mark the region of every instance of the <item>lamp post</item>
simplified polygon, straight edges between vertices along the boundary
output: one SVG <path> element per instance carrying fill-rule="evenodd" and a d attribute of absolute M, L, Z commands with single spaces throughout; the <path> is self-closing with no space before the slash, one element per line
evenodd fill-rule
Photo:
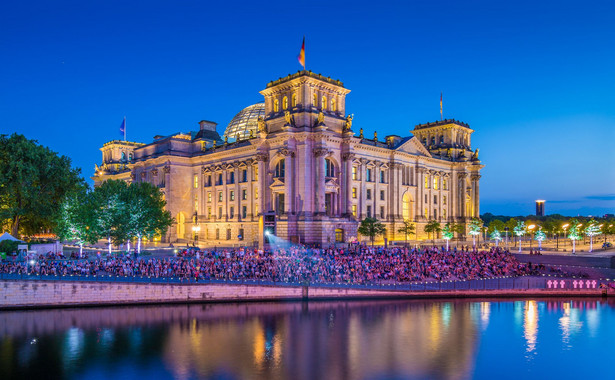
<path fill-rule="evenodd" d="M 566 232 L 569 225 L 568 223 L 567 223 L 562 226 L 562 227 L 564 231 L 564 248 L 566 245 L 566 239 L 567 237 Z"/>
<path fill-rule="evenodd" d="M 529 239 L 530 241 L 530 251 L 532 248 L 532 238 L 533 240 L 532 232 L 534 231 L 532 231 L 536 226 L 533 224 L 527 227 L 530 233 Z"/>
<path fill-rule="evenodd" d="M 508 246 L 508 237 L 509 227 L 506 227 L 504 228 L 505 232 L 505 243 L 506 249 L 508 252 L 509 247 Z"/>

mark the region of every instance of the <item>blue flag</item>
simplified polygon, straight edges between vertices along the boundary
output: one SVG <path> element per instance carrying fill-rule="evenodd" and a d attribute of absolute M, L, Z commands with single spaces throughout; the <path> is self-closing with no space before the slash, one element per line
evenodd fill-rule
<path fill-rule="evenodd" d="M 126 137 L 126 118 L 124 117 L 123 121 L 120 127 L 120 131 L 125 141 Z"/>

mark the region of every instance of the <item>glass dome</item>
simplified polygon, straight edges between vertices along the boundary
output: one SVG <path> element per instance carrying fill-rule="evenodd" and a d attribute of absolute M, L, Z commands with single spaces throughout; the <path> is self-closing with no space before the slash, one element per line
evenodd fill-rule
<path fill-rule="evenodd" d="M 248 139 L 251 130 L 256 137 L 258 130 L 258 117 L 260 116 L 265 117 L 265 103 L 258 103 L 247 107 L 242 110 L 231 120 L 223 134 L 223 139 L 228 137 L 229 140 L 238 138 L 241 139 Z"/>

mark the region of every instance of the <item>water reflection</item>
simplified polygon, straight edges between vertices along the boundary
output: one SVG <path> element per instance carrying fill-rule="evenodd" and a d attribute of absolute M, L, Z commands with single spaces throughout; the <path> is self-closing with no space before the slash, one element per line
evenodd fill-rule
<path fill-rule="evenodd" d="M 525 353 L 535 355 L 539 350 L 539 323 L 546 323 L 541 316 L 545 302 L 529 300 L 509 303 L 501 310 L 495 303 L 464 301 L 428 302 L 419 301 L 258 304 L 236 304 L 111 308 L 74 310 L 18 311 L 0 313 L 0 373 L 2 378 L 47 377 L 59 378 L 88 377 L 88 373 L 101 366 L 111 376 L 173 377 L 179 379 L 202 378 L 257 379 L 356 379 L 405 378 L 456 379 L 472 378 L 480 368 L 477 358 L 482 338 L 498 325 L 496 316 L 503 317 L 511 311 L 521 327 Z M 584 326 L 581 317 L 586 318 L 592 334 L 598 334 L 601 319 L 597 301 L 585 301 L 574 305 L 569 302 L 549 301 L 546 309 L 557 314 L 563 342 L 570 346 L 570 338 Z"/>

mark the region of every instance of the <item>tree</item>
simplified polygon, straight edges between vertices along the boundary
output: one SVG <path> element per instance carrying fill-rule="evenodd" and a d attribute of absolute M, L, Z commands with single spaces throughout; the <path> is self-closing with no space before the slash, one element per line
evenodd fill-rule
<path fill-rule="evenodd" d="M 460 239 L 461 235 L 465 233 L 466 229 L 466 228 L 465 224 L 460 223 L 456 224 L 453 223 L 451 226 L 451 232 L 456 232 L 458 235 L 458 239 Z"/>
<path fill-rule="evenodd" d="M 431 220 L 425 225 L 424 230 L 427 234 L 428 232 L 428 238 L 430 233 L 432 234 L 432 243 L 435 244 L 435 235 L 441 231 L 441 227 L 440 223 L 435 220 Z"/>
<path fill-rule="evenodd" d="M 34 140 L 28 140 L 25 136 L 18 134 L 13 134 L 9 137 L 5 135 L 0 135 L 0 220 L 9 227 L 13 236 L 37 233 L 43 228 L 47 229 L 52 228 L 60 210 L 60 206 L 67 195 L 85 186 L 85 182 L 80 176 L 80 169 L 71 168 L 71 160 L 65 156 L 60 156 L 46 147 L 41 146 Z"/>
<path fill-rule="evenodd" d="M 93 234 L 99 238 L 106 238 L 108 243 L 108 253 L 111 254 L 112 243 L 118 245 L 126 241 L 130 235 L 128 226 L 129 222 L 128 214 L 124 201 L 125 197 L 124 194 L 128 186 L 125 181 L 115 180 L 109 180 L 95 188 L 91 195 L 91 201 L 90 205 L 92 214 L 92 224 L 90 228 Z"/>
<path fill-rule="evenodd" d="M 585 235 L 589 236 L 590 238 L 590 247 L 589 252 L 593 252 L 593 237 L 598 235 L 601 234 L 601 228 L 598 223 L 595 219 L 591 219 L 586 227 L 584 231 Z"/>
<path fill-rule="evenodd" d="M 501 234 L 500 232 L 497 228 L 495 229 L 494 229 L 490 236 L 491 236 L 491 240 L 492 239 L 495 241 L 496 245 L 497 248 L 500 240 L 502 240 Z"/>
<path fill-rule="evenodd" d="M 497 230 L 498 231 L 503 231 L 505 227 L 505 223 L 502 221 L 498 219 L 493 219 L 488 225 L 488 233 L 490 234 Z"/>
<path fill-rule="evenodd" d="M 140 254 L 141 248 L 141 240 L 144 236 L 150 239 L 157 235 L 164 234 L 171 225 L 173 221 L 170 212 L 164 209 L 166 203 L 159 188 L 149 183 L 144 182 L 142 183 L 133 183 L 125 189 L 121 197 L 121 203 L 127 207 L 122 211 L 128 214 L 121 219 L 127 222 L 126 228 L 129 239 L 137 238 L 137 250 Z"/>
<path fill-rule="evenodd" d="M 399 228 L 397 232 L 399 233 L 403 233 L 405 236 L 405 240 L 407 246 L 408 235 L 415 234 L 415 228 L 414 224 L 409 221 L 411 220 L 404 220 L 403 222 L 403 226 Z"/>
<path fill-rule="evenodd" d="M 542 241 L 546 239 L 546 235 L 544 231 L 543 233 L 542 227 L 539 227 L 538 231 L 535 234 L 534 238 L 537 242 L 538 241 L 539 250 L 540 252 L 541 248 Z"/>
<path fill-rule="evenodd" d="M 375 218 L 368 217 L 362 220 L 358 229 L 358 233 L 364 236 L 369 236 L 373 247 L 374 241 L 376 236 L 385 234 L 386 230 L 385 226 Z"/>
<path fill-rule="evenodd" d="M 98 239 L 98 235 L 97 237 L 89 227 L 93 222 L 92 218 L 94 214 L 90 203 L 91 201 L 86 191 L 70 195 L 64 201 L 61 206 L 56 222 L 55 233 L 62 241 L 69 240 L 75 241 L 80 247 L 80 257 L 83 252 L 83 243 L 88 242 L 94 244 Z"/>
<path fill-rule="evenodd" d="M 573 243 L 573 249 L 572 253 L 575 254 L 576 250 L 576 246 L 575 242 L 581 238 L 579 228 L 580 230 L 579 221 L 576 219 L 574 219 L 570 221 L 570 226 L 568 231 L 568 237 Z"/>
<path fill-rule="evenodd" d="M 469 234 L 472 235 L 473 239 L 473 245 L 475 248 L 476 244 L 475 239 L 477 235 L 480 235 L 483 224 L 481 220 L 478 218 L 472 218 L 469 225 Z"/>
<path fill-rule="evenodd" d="M 449 242 L 453 237 L 453 226 L 451 226 L 451 223 L 446 223 L 442 231 L 443 240 L 444 238 L 446 241 L 446 250 L 448 253 L 449 247 Z"/>
<path fill-rule="evenodd" d="M 520 254 L 522 250 L 521 243 L 521 238 L 526 232 L 526 227 L 525 222 L 521 221 L 518 221 L 516 226 L 514 228 L 514 232 L 517 237 L 519 237 L 519 252 Z"/>

